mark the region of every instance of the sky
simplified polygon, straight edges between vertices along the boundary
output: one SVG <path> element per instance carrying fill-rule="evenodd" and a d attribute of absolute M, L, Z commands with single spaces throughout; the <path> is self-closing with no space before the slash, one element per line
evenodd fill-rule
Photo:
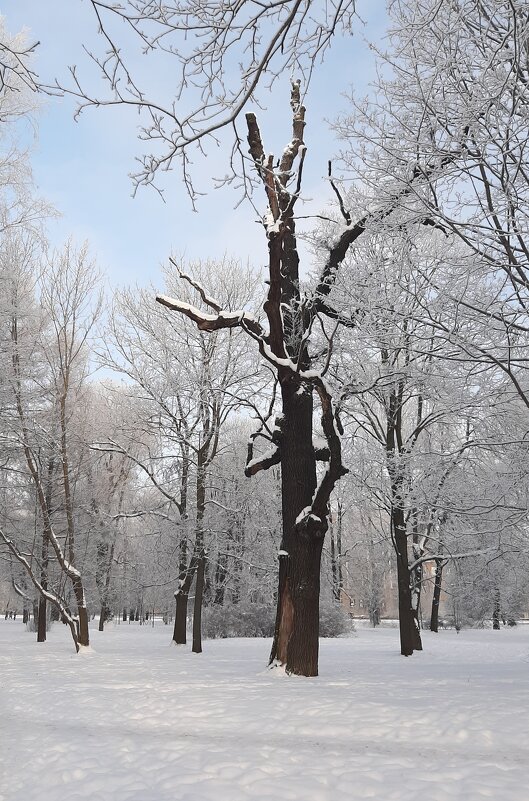
<path fill-rule="evenodd" d="M 232 188 L 214 189 L 211 178 L 225 173 L 226 152 L 220 149 L 193 163 L 195 181 L 205 194 L 199 199 L 197 211 L 193 211 L 177 168 L 163 177 L 164 200 L 153 189 L 143 188 L 132 197 L 133 186 L 129 174 L 135 170 L 135 157 L 142 153 L 142 143 L 137 140 L 137 118 L 119 109 L 89 109 L 74 121 L 75 103 L 71 98 L 42 97 L 38 120 L 38 137 L 32 141 L 32 164 L 39 193 L 59 211 L 61 218 L 48 224 L 50 242 L 57 245 L 70 236 L 79 243 L 86 241 L 111 286 L 152 284 L 163 290 L 161 268 L 172 252 L 180 261 L 221 257 L 225 253 L 257 266 L 265 265 L 267 256 L 265 235 L 249 202 L 236 207 L 241 195 Z M 357 5 L 366 27 L 358 20 L 355 35 L 337 40 L 322 67 L 317 70 L 305 101 L 307 108 L 306 142 L 308 150 L 304 174 L 304 195 L 310 202 L 302 213 L 324 207 L 329 191 L 324 177 L 328 161 L 339 149 L 328 122 L 349 106 L 343 93 L 352 88 L 363 95 L 374 75 L 374 59 L 363 37 L 378 39 L 383 31 L 386 17 L 384 0 L 365 0 Z M 80 74 L 89 74 L 82 46 L 98 47 L 97 27 L 93 11 L 81 0 L 0 0 L 0 10 L 6 29 L 12 34 L 26 28 L 29 41 L 39 41 L 34 67 L 44 82 L 66 81 L 70 65 L 77 64 Z M 263 108 L 256 110 L 266 149 L 277 154 L 290 137 L 287 79 L 270 94 L 262 94 Z M 154 75 L 162 93 L 171 96 L 171 75 Z M 266 211 L 263 195 L 256 197 L 256 205 Z M 131 66 L 144 69 L 139 56 Z"/>

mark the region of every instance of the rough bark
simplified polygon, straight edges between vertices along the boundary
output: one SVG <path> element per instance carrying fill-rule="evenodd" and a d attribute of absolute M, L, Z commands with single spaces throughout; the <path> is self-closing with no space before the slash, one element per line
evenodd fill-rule
<path fill-rule="evenodd" d="M 187 641 L 187 613 L 189 590 L 184 585 L 177 593 L 175 599 L 175 616 L 173 632 L 173 641 L 178 645 L 185 645 Z"/>
<path fill-rule="evenodd" d="M 328 527 L 329 499 L 336 482 L 346 472 L 341 462 L 341 447 L 331 397 L 322 377 L 329 365 L 313 371 L 307 348 L 308 338 L 316 315 L 322 309 L 314 297 L 302 299 L 299 284 L 299 260 L 295 232 L 294 206 L 300 194 L 303 165 L 306 151 L 303 140 L 305 110 L 300 101 L 300 86 L 295 82 L 291 92 L 292 124 L 291 140 L 284 150 L 278 165 L 272 155 L 265 153 L 255 114 L 246 114 L 249 150 L 257 173 L 264 186 L 268 204 L 263 224 L 268 242 L 268 290 L 263 307 L 268 321 L 268 330 L 244 310 L 226 311 L 215 305 L 202 292 L 202 301 L 211 308 L 206 312 L 165 296 L 157 296 L 158 302 L 185 315 L 196 323 L 199 330 L 213 332 L 223 328 L 242 327 L 258 344 L 260 354 L 273 368 L 281 388 L 282 411 L 275 424 L 279 432 L 273 454 L 253 460 L 253 439 L 249 446 L 245 475 L 250 476 L 281 462 L 282 502 L 282 538 L 279 559 L 279 581 L 275 630 L 270 663 L 280 662 L 287 672 L 314 677 L 318 670 L 318 647 L 320 568 L 323 540 Z M 328 465 L 318 486 L 316 482 L 316 455 L 312 444 L 314 391 L 321 401 L 323 433 L 327 439 Z M 363 230 L 363 225 L 353 237 L 330 248 L 332 265 L 341 263 L 348 247 Z M 325 267 L 317 289 L 328 296 L 336 272 Z M 328 361 L 332 351 L 332 339 L 329 338 Z"/>
<path fill-rule="evenodd" d="M 278 597 L 275 631 L 270 660 L 280 662 L 289 673 L 315 677 L 318 673 L 319 601 L 321 555 L 325 530 L 323 522 L 305 518 L 301 522 L 296 522 L 303 510 L 310 508 L 316 485 L 316 462 L 312 445 L 312 427 L 313 401 L 311 392 L 298 392 L 300 385 L 288 374 L 282 385 L 281 455 L 282 507 L 283 533 L 281 544 Z"/>
<path fill-rule="evenodd" d="M 403 656 L 412 655 L 415 650 L 422 651 L 422 646 L 417 617 L 413 608 L 412 599 L 406 529 L 403 510 L 397 507 L 392 509 L 392 518 L 397 566 L 399 625 L 401 652 Z"/>

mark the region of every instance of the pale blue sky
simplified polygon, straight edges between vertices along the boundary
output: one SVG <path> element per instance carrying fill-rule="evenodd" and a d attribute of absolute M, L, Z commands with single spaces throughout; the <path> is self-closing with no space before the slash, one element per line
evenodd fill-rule
<path fill-rule="evenodd" d="M 88 109 L 76 123 L 73 119 L 74 103 L 70 99 L 45 98 L 39 118 L 39 137 L 34 149 L 33 166 L 40 193 L 58 208 L 62 218 L 50 224 L 50 238 L 57 243 L 71 235 L 78 241 L 89 240 L 92 252 L 112 284 L 161 284 L 159 268 L 171 252 L 191 259 L 220 256 L 225 252 L 256 264 L 266 264 L 266 240 L 248 203 L 234 210 L 239 195 L 232 189 L 213 190 L 210 177 L 224 173 L 224 152 L 209 153 L 207 158 L 195 162 L 196 184 L 208 194 L 198 202 L 198 214 L 192 211 L 177 169 L 164 177 L 165 204 L 153 190 L 142 189 L 131 199 L 132 185 L 128 174 L 134 170 L 134 156 L 142 152 L 136 137 L 137 118 L 118 110 Z M 348 107 L 342 93 L 352 85 L 363 93 L 373 74 L 373 58 L 362 40 L 363 28 L 358 22 L 356 36 L 338 41 L 317 73 L 306 100 L 308 153 L 305 171 L 304 194 L 323 207 L 328 192 L 324 177 L 328 160 L 338 149 L 326 121 Z M 44 80 L 66 79 L 68 65 L 76 63 L 83 74 L 81 43 L 95 43 L 97 23 L 88 5 L 80 0 L 0 0 L 0 11 L 11 34 L 28 27 L 28 38 L 40 40 L 36 68 Z M 288 80 L 284 81 L 284 93 L 278 86 L 271 96 L 263 96 L 267 109 L 258 113 L 266 149 L 277 153 L 290 137 L 288 117 Z M 385 28 L 385 0 L 365 0 L 357 6 L 368 24 L 366 34 L 376 39 Z M 170 92 L 168 76 L 164 75 L 165 91 Z M 264 212 L 264 196 L 256 198 Z"/>

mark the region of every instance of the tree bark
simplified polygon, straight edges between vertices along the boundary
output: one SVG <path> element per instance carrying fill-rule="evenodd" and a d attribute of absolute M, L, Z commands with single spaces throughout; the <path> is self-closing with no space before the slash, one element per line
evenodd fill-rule
<path fill-rule="evenodd" d="M 403 505 L 405 478 L 399 461 L 404 449 L 402 429 L 402 399 L 403 383 L 399 381 L 398 386 L 390 392 L 387 409 L 386 448 L 387 467 L 391 483 L 391 498 L 390 525 L 392 538 L 396 554 L 398 591 L 399 625 L 401 652 L 403 656 L 412 655 L 415 650 L 422 651 L 418 613 L 419 594 L 412 592 L 412 577 L 409 565 L 407 527 L 406 518 Z M 385 366 L 390 364 L 387 352 L 382 351 L 382 359 Z"/>
<path fill-rule="evenodd" d="M 342 516 L 343 512 L 341 502 L 338 502 L 338 510 L 336 518 L 336 525 L 330 525 L 330 539 L 331 561 L 333 588 L 333 598 L 340 603 L 342 594 L 343 584 L 342 557 Z"/>
<path fill-rule="evenodd" d="M 275 632 L 269 663 L 277 661 L 283 665 L 288 673 L 307 676 L 318 676 L 319 599 L 321 555 L 326 525 L 321 521 L 309 520 L 297 522 L 301 511 L 310 507 L 316 486 L 316 463 L 312 442 L 313 400 L 311 390 L 300 391 L 300 382 L 288 375 L 282 385 L 283 415 L 281 423 L 281 464 L 283 533 L 279 561 L 279 584 Z"/>
<path fill-rule="evenodd" d="M 422 651 L 422 645 L 418 623 L 418 619 L 412 604 L 412 599 L 406 530 L 403 510 L 396 506 L 392 511 L 394 539 L 397 561 L 399 624 L 401 654 L 405 656 L 412 655 L 415 650 Z"/>
<path fill-rule="evenodd" d="M 202 605 L 204 593 L 205 581 L 205 555 L 203 549 L 199 555 L 196 572 L 195 597 L 194 601 L 193 622 L 192 649 L 192 653 L 202 653 L 202 627 L 201 623 L 202 617 Z"/>
<path fill-rule="evenodd" d="M 187 641 L 187 614 L 189 590 L 183 586 L 176 595 L 175 602 L 176 606 L 175 611 L 175 618 L 173 632 L 173 641 L 177 644 L 185 645 Z"/>
<path fill-rule="evenodd" d="M 438 634 L 439 618 L 439 608 L 442 585 L 443 563 L 441 560 L 437 560 L 436 563 L 432 604 L 430 626 L 430 631 Z"/>

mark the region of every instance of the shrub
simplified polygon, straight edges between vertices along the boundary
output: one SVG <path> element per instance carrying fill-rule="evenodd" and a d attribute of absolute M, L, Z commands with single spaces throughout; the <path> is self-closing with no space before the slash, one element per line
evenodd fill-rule
<path fill-rule="evenodd" d="M 334 638 L 346 635 L 353 631 L 353 621 L 344 609 L 342 605 L 334 601 L 320 601 L 320 636 L 325 637 Z"/>
<path fill-rule="evenodd" d="M 202 633 L 205 638 L 210 639 L 236 637 L 273 637 L 276 611 L 275 605 L 245 601 L 240 603 L 224 606 L 212 605 L 203 609 L 202 622 Z M 322 601 L 320 608 L 320 637 L 339 637 L 352 631 L 353 625 L 350 618 L 340 605 L 334 602 Z"/>
<path fill-rule="evenodd" d="M 211 639 L 234 637 L 269 637 L 273 635 L 275 618 L 275 609 L 272 605 L 248 602 L 243 602 L 227 606 L 213 605 L 203 609 L 202 624 L 203 637 Z"/>

